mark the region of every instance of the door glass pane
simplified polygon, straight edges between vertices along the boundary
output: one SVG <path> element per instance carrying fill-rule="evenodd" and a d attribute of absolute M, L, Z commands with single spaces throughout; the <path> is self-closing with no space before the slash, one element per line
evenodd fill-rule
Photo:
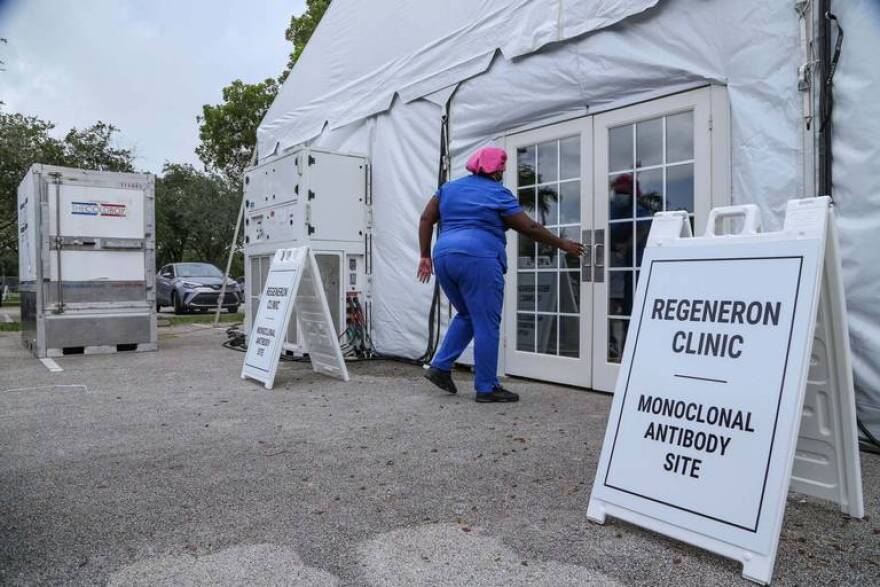
<path fill-rule="evenodd" d="M 581 177 L 580 176 L 581 157 L 580 150 L 580 137 L 577 136 L 561 140 L 559 145 L 560 153 L 560 179 L 563 180 Z"/>
<path fill-rule="evenodd" d="M 537 218 L 539 222 L 545 225 L 556 225 L 559 223 L 558 218 L 558 203 L 559 197 L 557 184 L 541 186 L 537 189 Z"/>
<path fill-rule="evenodd" d="M 558 249 L 554 246 L 542 243 L 538 243 L 537 246 L 538 255 L 537 260 L 537 268 L 557 268 Z M 554 234 L 558 234 L 558 229 L 550 229 Z"/>
<path fill-rule="evenodd" d="M 580 257 L 565 253 L 559 252 L 557 253 L 560 263 L 560 268 L 565 269 L 578 269 L 580 266 Z M 564 239 L 580 242 L 581 238 L 579 227 L 575 226 L 570 226 L 568 227 L 563 227 L 559 229 L 559 236 Z"/>
<path fill-rule="evenodd" d="M 657 118 L 651 120 L 640 122 L 636 125 L 636 167 L 644 167 L 658 165 L 663 162 L 663 155 L 662 151 L 663 139 L 663 118 Z"/>
<path fill-rule="evenodd" d="M 633 169 L 633 125 L 626 125 L 619 127 L 609 129 L 609 171 L 614 172 Z"/>
<path fill-rule="evenodd" d="M 528 214 L 533 215 L 535 212 L 535 196 L 536 188 L 532 186 L 532 187 L 519 188 L 518 193 L 518 199 L 520 204 Z"/>
<path fill-rule="evenodd" d="M 626 340 L 627 330 L 629 323 L 629 319 L 609 319 L 608 344 L 608 358 L 609 362 L 618 363 L 621 361 Z"/>
<path fill-rule="evenodd" d="M 517 350 L 527 352 L 535 352 L 535 314 L 517 314 Z"/>
<path fill-rule="evenodd" d="M 557 312 L 558 291 L 557 284 L 557 271 L 550 272 L 541 272 L 537 274 L 537 310 L 543 312 Z"/>
<path fill-rule="evenodd" d="M 537 352 L 545 354 L 557 354 L 557 315 L 537 315 Z"/>
<path fill-rule="evenodd" d="M 569 357 L 579 357 L 579 342 L 580 336 L 579 321 L 579 317 L 573 317 L 561 316 L 559 319 L 559 355 Z"/>
<path fill-rule="evenodd" d="M 579 313 L 580 299 L 580 272 L 564 272 L 559 274 L 560 282 L 559 286 L 560 292 L 560 304 L 559 311 L 562 313 L 570 313 L 575 314 Z"/>
<path fill-rule="evenodd" d="M 559 200 L 559 224 L 576 224 L 580 222 L 580 196 L 581 186 L 580 181 L 571 181 L 560 184 Z"/>
<path fill-rule="evenodd" d="M 628 270 L 618 271 L 610 271 L 608 275 L 608 315 L 629 316 L 632 309 L 633 284 L 632 283 L 632 271 Z"/>
<path fill-rule="evenodd" d="M 632 267 L 633 261 L 633 227 L 631 221 L 620 223 L 613 223 L 609 225 L 609 250 L 608 254 L 610 267 Z"/>
<path fill-rule="evenodd" d="M 694 163 L 671 166 L 667 168 L 666 190 L 667 210 L 685 210 L 690 213 L 694 213 Z"/>
<path fill-rule="evenodd" d="M 667 149 L 667 163 L 673 163 L 681 161 L 690 160 L 694 158 L 693 142 L 694 136 L 694 131 L 693 112 L 689 111 L 667 117 L 666 139 Z"/>
<path fill-rule="evenodd" d="M 517 162 L 518 180 L 517 185 L 520 187 L 532 185 L 536 183 L 536 146 L 529 146 L 527 147 L 521 147 L 517 149 Z"/>
<path fill-rule="evenodd" d="M 633 177 L 632 173 L 622 173 L 624 174 L 612 175 L 609 181 L 609 219 L 624 219 L 633 217 Z"/>
<path fill-rule="evenodd" d="M 527 311 L 534 312 L 536 296 L 535 293 L 535 274 L 531 272 L 517 272 L 517 309 L 521 311 Z"/>
<path fill-rule="evenodd" d="M 637 201 L 636 206 L 638 217 L 653 216 L 655 213 L 663 210 L 663 168 L 637 172 Z"/>
<path fill-rule="evenodd" d="M 558 166 L 559 162 L 558 153 L 558 141 L 550 141 L 552 142 L 542 143 L 537 146 L 537 155 L 538 183 L 554 182 L 558 180 Z"/>
<path fill-rule="evenodd" d="M 535 241 L 525 235 L 517 234 L 518 254 L 517 264 L 518 268 L 534 268 L 536 263 L 535 256 L 536 252 Z"/>

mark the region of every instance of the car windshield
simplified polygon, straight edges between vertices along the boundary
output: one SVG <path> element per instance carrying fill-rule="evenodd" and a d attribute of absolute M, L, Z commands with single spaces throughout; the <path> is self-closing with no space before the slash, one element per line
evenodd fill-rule
<path fill-rule="evenodd" d="M 179 277 L 209 277 L 220 278 L 224 275 L 215 266 L 205 263 L 183 263 L 175 265 L 176 275 Z"/>

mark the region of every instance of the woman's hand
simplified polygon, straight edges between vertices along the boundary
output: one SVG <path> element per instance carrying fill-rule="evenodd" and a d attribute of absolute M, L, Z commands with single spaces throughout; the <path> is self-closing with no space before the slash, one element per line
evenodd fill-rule
<path fill-rule="evenodd" d="M 581 256 L 584 252 L 584 246 L 580 243 L 575 241 L 569 240 L 563 240 L 562 244 L 559 248 L 568 254 L 573 255 Z"/>
<path fill-rule="evenodd" d="M 420 282 L 427 283 L 430 279 L 433 273 L 433 265 L 431 257 L 421 257 L 418 267 L 417 276 Z"/>

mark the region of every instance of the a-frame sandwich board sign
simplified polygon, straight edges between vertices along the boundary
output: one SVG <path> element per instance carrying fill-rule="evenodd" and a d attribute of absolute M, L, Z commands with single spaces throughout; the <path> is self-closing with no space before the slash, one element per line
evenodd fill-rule
<path fill-rule="evenodd" d="M 704 237 L 691 237 L 687 213 L 669 212 L 655 215 L 647 243 L 628 337 L 588 509 L 588 518 L 602 524 L 609 515 L 742 562 L 744 577 L 767 585 L 771 580 L 789 488 L 836 502 L 844 513 L 857 518 L 864 516 L 848 335 L 833 210 L 829 197 L 788 201 L 783 230 L 761 234 L 759 209 L 751 204 L 712 210 Z M 717 234 L 722 223 L 737 219 L 743 228 L 736 234 Z"/>
<path fill-rule="evenodd" d="M 283 345 L 292 315 L 295 307 L 298 330 L 315 371 L 348 382 L 349 376 L 341 351 L 315 258 L 309 247 L 278 249 L 274 255 L 252 327 L 241 375 L 242 379 L 250 378 L 262 382 L 267 389 L 272 389 L 278 366 Z"/>

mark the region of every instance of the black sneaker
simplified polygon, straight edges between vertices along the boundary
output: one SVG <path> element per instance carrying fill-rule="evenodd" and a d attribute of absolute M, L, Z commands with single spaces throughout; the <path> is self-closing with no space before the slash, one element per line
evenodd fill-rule
<path fill-rule="evenodd" d="M 479 403 L 510 402 L 515 402 L 519 401 L 519 395 L 509 391 L 498 385 L 492 392 L 477 393 L 474 400 Z"/>
<path fill-rule="evenodd" d="M 437 369 L 431 367 L 425 371 L 424 377 L 438 387 L 443 390 L 453 394 L 457 394 L 457 389 L 452 379 L 450 372 Z"/>

